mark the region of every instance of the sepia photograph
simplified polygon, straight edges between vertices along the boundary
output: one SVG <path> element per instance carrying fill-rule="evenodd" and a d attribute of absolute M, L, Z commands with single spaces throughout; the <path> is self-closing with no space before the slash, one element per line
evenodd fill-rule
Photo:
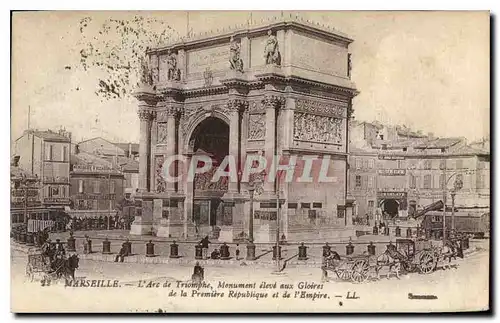
<path fill-rule="evenodd" d="M 10 200 L 10 311 L 17 313 L 443 313 L 490 311 L 490 11 L 257 11 L 11 11 Z"/>

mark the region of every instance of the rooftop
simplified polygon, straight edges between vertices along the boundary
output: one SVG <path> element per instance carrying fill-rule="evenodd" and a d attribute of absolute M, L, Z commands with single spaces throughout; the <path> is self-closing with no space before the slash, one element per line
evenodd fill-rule
<path fill-rule="evenodd" d="M 464 141 L 464 138 L 439 138 L 435 139 L 432 139 L 425 142 L 419 145 L 415 146 L 415 148 L 420 149 L 433 149 L 448 148 L 457 144 Z"/>
<path fill-rule="evenodd" d="M 24 132 L 24 134 L 28 134 L 28 133 L 32 134 L 37 137 L 41 138 L 47 141 L 66 142 L 70 142 L 71 140 L 71 134 L 67 132 L 63 131 L 55 132 L 51 130 L 47 130 L 45 131 L 29 129 Z"/>
<path fill-rule="evenodd" d="M 210 41 L 215 39 L 226 38 L 240 34 L 266 31 L 271 28 L 278 28 L 284 26 L 293 26 L 297 28 L 323 34 L 325 36 L 349 43 L 354 41 L 343 33 L 327 25 L 305 19 L 295 14 L 287 13 L 280 16 L 276 16 L 264 19 L 258 21 L 254 20 L 232 26 L 228 26 L 221 29 L 212 30 L 200 33 L 190 33 L 189 35 L 171 39 L 168 42 L 156 49 L 152 49 L 151 52 L 162 51 L 169 48 L 181 46 L 188 46 L 196 44 L 202 41 Z"/>
<path fill-rule="evenodd" d="M 135 143 L 112 143 L 122 149 L 127 153 L 129 150 L 129 145 L 131 145 L 131 149 L 132 153 L 138 153 L 139 151 L 139 144 Z"/>

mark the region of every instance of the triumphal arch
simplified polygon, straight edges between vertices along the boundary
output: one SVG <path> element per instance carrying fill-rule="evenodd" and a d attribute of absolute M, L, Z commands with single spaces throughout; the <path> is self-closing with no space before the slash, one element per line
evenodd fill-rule
<path fill-rule="evenodd" d="M 264 242 L 275 240 L 278 225 L 281 238 L 292 241 L 350 235 L 352 200 L 348 199 L 347 166 L 348 144 L 348 122 L 352 109 L 352 98 L 358 93 L 350 79 L 351 69 L 349 46 L 352 40 L 340 32 L 307 22 L 280 18 L 260 25 L 240 26 L 212 34 L 206 34 L 177 42 L 167 46 L 148 50 L 143 70 L 142 85 L 134 94 L 139 102 L 138 113 L 140 120 L 140 188 L 136 198 L 136 215 L 130 234 L 146 234 L 190 240 L 207 235 L 225 242 L 252 240 Z M 292 169 L 297 173 L 308 171 L 326 173 L 329 179 L 324 182 L 313 176 L 308 180 L 297 175 L 291 180 L 279 180 L 268 162 L 269 167 L 245 179 L 242 173 L 249 156 L 260 156 L 270 161 L 282 157 L 286 160 L 296 159 L 295 164 L 280 173 Z M 235 181 L 223 176 L 216 181 L 210 180 L 227 155 L 234 157 L 234 163 L 227 166 L 237 175 Z M 214 162 L 205 173 L 197 173 L 188 181 L 189 166 L 200 156 L 208 157 Z M 168 176 L 180 179 L 176 181 L 166 180 Z"/>

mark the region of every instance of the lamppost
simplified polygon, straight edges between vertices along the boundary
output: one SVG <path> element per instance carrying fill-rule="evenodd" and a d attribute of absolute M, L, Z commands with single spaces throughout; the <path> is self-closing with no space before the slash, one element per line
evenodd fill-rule
<path fill-rule="evenodd" d="M 454 186 L 451 192 L 452 204 L 452 222 L 451 226 L 452 228 L 452 232 L 456 231 L 455 230 L 455 198 L 457 191 L 461 190 L 463 186 L 463 181 L 459 179 L 455 179 L 454 184 Z"/>
<path fill-rule="evenodd" d="M 448 184 L 451 179 L 455 176 L 461 172 L 456 172 L 452 174 L 448 177 L 449 178 L 443 177 L 446 179 L 443 184 L 443 239 L 443 243 L 445 243 L 446 237 L 446 212 L 447 188 Z M 456 192 L 461 189 L 462 189 L 463 185 L 463 181 L 459 179 L 456 179 L 454 183 L 454 187 L 451 191 L 452 203 L 452 222 L 451 227 L 453 231 L 454 229 L 454 204 Z M 445 171 L 443 175 L 446 175 Z M 468 173 L 467 171 L 466 174 Z"/>
<path fill-rule="evenodd" d="M 247 251 L 247 255 L 246 260 L 256 260 L 255 254 L 254 233 L 253 231 L 254 229 L 253 223 L 254 215 L 254 194 L 256 190 L 259 191 L 262 189 L 262 182 L 259 175 L 256 178 L 252 176 L 247 183 L 247 189 L 249 193 L 250 199 L 250 209 L 248 221 L 249 230 L 248 235 Z M 241 171 L 239 174 L 241 178 Z"/>

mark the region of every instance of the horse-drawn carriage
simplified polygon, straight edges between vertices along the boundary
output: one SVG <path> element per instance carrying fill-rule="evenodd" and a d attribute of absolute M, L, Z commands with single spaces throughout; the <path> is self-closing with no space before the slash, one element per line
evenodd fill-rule
<path fill-rule="evenodd" d="M 324 257 L 322 269 L 323 273 L 323 281 L 328 279 L 328 271 L 334 272 L 341 280 L 359 283 L 364 282 L 370 278 L 380 278 L 380 274 L 384 269 L 388 269 L 387 278 L 393 272 L 399 279 L 401 268 L 407 273 L 418 272 L 422 274 L 430 274 L 437 268 L 438 262 L 448 260 L 450 263 L 452 258 L 463 257 L 463 254 L 460 245 L 452 242 L 442 247 L 437 247 L 433 245 L 431 241 L 423 239 L 396 239 L 395 245 L 390 242 L 383 254 L 378 256 L 365 254 L 357 256 L 340 257 L 339 254 L 333 251 L 328 255 Z"/>
<path fill-rule="evenodd" d="M 79 259 L 77 254 L 66 256 L 65 253 L 55 253 L 53 254 L 49 251 L 44 251 L 39 248 L 31 248 L 28 253 L 28 261 L 26 267 L 26 275 L 32 282 L 36 276 L 41 276 L 41 279 L 55 281 L 61 279 L 73 280 L 75 271 L 78 267 Z"/>

